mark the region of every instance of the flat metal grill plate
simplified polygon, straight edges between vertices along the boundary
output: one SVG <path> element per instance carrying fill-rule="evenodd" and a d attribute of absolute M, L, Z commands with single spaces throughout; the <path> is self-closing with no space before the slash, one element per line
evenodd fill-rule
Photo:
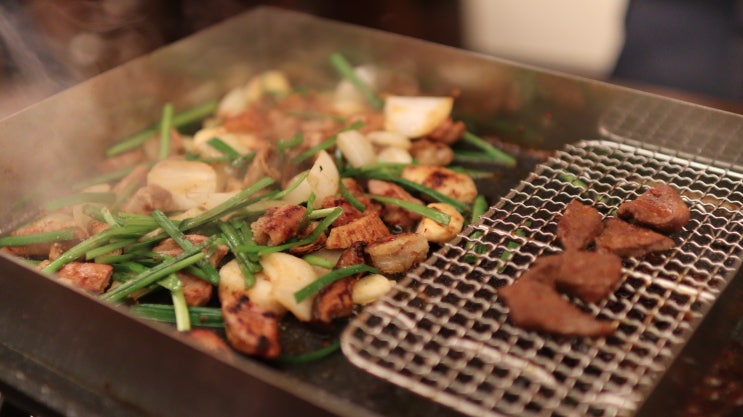
<path fill-rule="evenodd" d="M 390 294 L 361 313 L 348 327 L 342 337 L 342 350 L 352 363 L 378 376 L 467 414 L 481 416 L 632 416 L 740 266 L 743 241 L 743 170 L 683 158 L 663 149 L 648 150 L 625 143 L 609 141 L 586 141 L 568 146 L 540 165 L 475 223 L 406 277 Z M 575 199 L 595 207 L 607 218 L 621 202 L 633 199 L 659 181 L 676 187 L 691 209 L 691 219 L 684 230 L 671 236 L 678 245 L 671 252 L 624 260 L 622 283 L 610 297 L 595 305 L 575 303 L 598 318 L 618 321 L 618 329 L 608 338 L 569 338 L 522 330 L 508 322 L 508 310 L 498 296 L 498 288 L 514 281 L 539 256 L 562 251 L 555 237 L 556 224 L 567 203 Z"/>

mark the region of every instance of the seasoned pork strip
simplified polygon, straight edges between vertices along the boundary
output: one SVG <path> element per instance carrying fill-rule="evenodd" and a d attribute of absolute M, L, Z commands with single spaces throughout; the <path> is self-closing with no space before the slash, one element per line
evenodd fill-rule
<path fill-rule="evenodd" d="M 649 189 L 633 201 L 626 202 L 620 205 L 617 210 L 617 215 L 622 218 L 627 219 L 632 219 L 637 223 L 657 230 L 663 232 L 670 233 L 680 231 L 690 219 L 690 210 L 673 187 L 665 184 L 659 184 L 653 188 Z"/>
<path fill-rule="evenodd" d="M 319 291 L 313 302 L 312 317 L 314 322 L 329 323 L 338 318 L 349 316 L 353 310 L 353 301 L 352 296 L 353 286 L 363 274 L 358 274 L 346 277 L 332 283 Z M 334 268 L 338 269 L 354 265 L 365 263 L 364 247 L 367 246 L 362 242 L 356 242 L 343 251 Z"/>
<path fill-rule="evenodd" d="M 113 269 L 112 265 L 87 262 L 70 262 L 62 267 L 57 274 L 60 280 L 72 285 L 97 294 L 102 294 L 110 284 Z"/>
<path fill-rule="evenodd" d="M 306 213 L 306 208 L 298 205 L 288 204 L 267 209 L 264 214 L 251 224 L 251 229 L 254 235 L 255 242 L 261 245 L 277 246 L 296 236 L 299 231 L 300 225 Z"/>
<path fill-rule="evenodd" d="M 572 249 L 579 250 L 586 249 L 593 241 L 596 236 L 600 233 L 603 226 L 601 214 L 594 208 L 573 200 L 567 206 L 557 225 L 557 236 L 565 249 L 568 250 Z"/>
<path fill-rule="evenodd" d="M 514 283 L 501 288 L 497 291 L 510 310 L 510 319 L 516 325 L 525 329 L 534 330 L 541 330 L 553 333 L 570 336 L 605 336 L 611 334 L 615 328 L 614 323 L 599 320 L 579 309 L 564 298 L 550 286 L 531 279 L 519 279 Z"/>
<path fill-rule="evenodd" d="M 675 246 L 675 242 L 670 238 L 666 236 L 645 228 L 633 225 L 617 218 L 611 218 L 606 220 L 602 233 L 596 239 L 596 249 L 599 251 L 606 251 L 614 253 L 619 256 L 624 257 L 642 256 L 652 252 L 669 250 Z"/>

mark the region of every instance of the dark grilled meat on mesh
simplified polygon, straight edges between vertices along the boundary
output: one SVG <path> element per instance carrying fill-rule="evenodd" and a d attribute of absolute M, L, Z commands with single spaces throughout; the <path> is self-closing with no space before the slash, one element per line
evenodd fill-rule
<path fill-rule="evenodd" d="M 594 239 L 601 231 L 603 227 L 601 214 L 594 208 L 573 200 L 567 206 L 562 216 L 557 225 L 557 236 L 566 250 L 580 250 L 585 249 L 592 243 Z"/>
<path fill-rule="evenodd" d="M 615 328 L 613 323 L 597 319 L 572 304 L 550 286 L 533 279 L 519 279 L 514 283 L 501 288 L 498 292 L 510 310 L 510 319 L 516 325 L 525 329 L 534 330 L 543 330 L 548 332 L 570 336 L 605 336 L 611 334 Z"/>
<path fill-rule="evenodd" d="M 329 323 L 338 318 L 349 316 L 353 311 L 353 302 L 352 295 L 353 287 L 363 274 L 361 273 L 340 279 L 330 284 L 319 291 L 313 302 L 312 316 L 313 320 L 322 323 Z M 348 248 L 343 251 L 336 264 L 334 269 L 338 269 L 354 265 L 366 263 L 365 258 L 364 249 L 366 245 L 364 242 L 355 242 Z"/>
<path fill-rule="evenodd" d="M 597 251 L 611 252 L 619 256 L 624 257 L 642 256 L 652 252 L 669 250 L 675 246 L 675 242 L 671 238 L 646 228 L 636 226 L 616 218 L 610 218 L 605 221 L 603 231 L 595 240 Z"/>
<path fill-rule="evenodd" d="M 673 187 L 665 184 L 659 184 L 645 192 L 633 201 L 626 202 L 620 205 L 617 210 L 617 215 L 622 218 L 627 219 L 632 219 L 637 223 L 664 232 L 670 233 L 680 231 L 690 219 L 690 210 Z"/>

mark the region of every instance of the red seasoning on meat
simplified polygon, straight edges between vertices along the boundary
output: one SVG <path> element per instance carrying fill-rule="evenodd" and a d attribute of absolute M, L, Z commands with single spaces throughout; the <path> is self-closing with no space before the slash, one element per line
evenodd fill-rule
<path fill-rule="evenodd" d="M 690 219 L 690 210 L 673 187 L 665 184 L 660 184 L 645 192 L 633 201 L 626 202 L 620 205 L 617 210 L 617 215 L 624 219 L 632 219 L 637 223 L 657 230 L 663 232 L 670 233 L 680 231 Z"/>
<path fill-rule="evenodd" d="M 543 330 L 554 333 L 569 336 L 605 336 L 610 334 L 616 329 L 613 322 L 598 320 L 591 315 L 582 311 L 549 286 L 535 280 L 527 279 L 519 279 L 514 283 L 500 289 L 499 293 L 510 310 L 510 318 L 513 324 L 528 330 Z"/>
<path fill-rule="evenodd" d="M 603 226 L 601 214 L 593 207 L 585 205 L 573 199 L 567 206 L 564 213 L 559 221 L 557 225 L 557 236 L 565 249 L 568 250 L 572 249 L 579 250 L 585 249 L 592 243 L 594 239 L 601 231 Z"/>
<path fill-rule="evenodd" d="M 619 256 L 624 257 L 642 256 L 652 252 L 663 251 L 671 249 L 675 246 L 675 242 L 671 238 L 646 228 L 636 226 L 616 218 L 606 219 L 603 231 L 596 239 L 596 249 L 599 251 L 605 251 L 614 253 Z"/>

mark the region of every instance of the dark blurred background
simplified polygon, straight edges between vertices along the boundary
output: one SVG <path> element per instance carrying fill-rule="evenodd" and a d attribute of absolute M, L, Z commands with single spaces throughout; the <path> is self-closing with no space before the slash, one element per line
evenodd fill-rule
<path fill-rule="evenodd" d="M 740 112 L 743 101 L 743 0 L 607 0 L 600 2 L 581 0 L 554 2 L 547 0 L 384 0 L 361 2 L 330 0 L 98 0 L 3 0 L 0 4 L 0 116 L 58 90 L 256 6 L 271 5 L 491 54 L 545 67 L 624 84 Z"/>

